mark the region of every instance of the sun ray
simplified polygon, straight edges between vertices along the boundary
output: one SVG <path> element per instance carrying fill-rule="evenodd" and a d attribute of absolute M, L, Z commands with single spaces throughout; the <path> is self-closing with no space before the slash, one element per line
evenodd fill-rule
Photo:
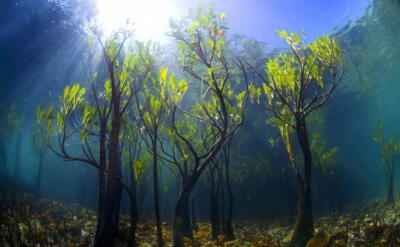
<path fill-rule="evenodd" d="M 144 1 L 138 0 L 97 0 L 96 5 L 97 5 L 98 13 L 97 17 L 106 35 L 111 33 L 119 28 L 124 26 L 128 22 L 133 22 L 134 26 L 136 39 L 146 40 L 151 39 L 158 41 L 162 41 L 166 39 L 165 33 L 168 31 L 168 22 L 171 17 L 176 17 L 179 13 L 178 9 L 171 0 L 160 1 L 156 0 L 148 0 Z"/>

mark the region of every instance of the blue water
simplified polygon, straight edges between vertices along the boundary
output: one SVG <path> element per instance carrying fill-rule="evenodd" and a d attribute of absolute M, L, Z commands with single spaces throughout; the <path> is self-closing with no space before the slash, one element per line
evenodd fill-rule
<path fill-rule="evenodd" d="M 315 217 L 344 213 L 347 207 L 354 205 L 366 205 L 375 200 L 385 202 L 387 189 L 380 148 L 373 138 L 378 118 L 383 118 L 385 134 L 396 133 L 400 136 L 400 96 L 400 4 L 399 0 L 313 1 L 232 1 L 215 1 L 215 11 L 226 13 L 229 29 L 226 37 L 233 40 L 236 34 L 260 45 L 261 49 L 256 51 L 256 57 L 262 64 L 267 61 L 271 51 L 282 51 L 286 44 L 275 34 L 275 30 L 285 29 L 300 32 L 304 28 L 308 42 L 312 42 L 317 36 L 331 34 L 339 44 L 344 55 L 345 76 L 325 106 L 325 120 L 321 132 L 328 146 L 338 148 L 332 173 L 334 184 L 333 192 L 326 187 L 326 178 L 320 179 L 313 173 L 313 208 Z M 84 63 L 87 53 L 85 25 L 96 15 L 95 2 L 85 1 L 15 1 L 7 0 L 0 2 L 0 149 L 0 178 L 3 196 L 0 200 L 3 205 L 8 205 L 4 200 L 19 200 L 19 192 L 35 194 L 39 160 L 38 154 L 33 147 L 32 136 L 36 122 L 36 106 L 57 103 L 64 87 L 74 83 L 87 81 L 87 68 Z M 297 191 L 295 177 L 285 148 L 276 129 L 266 123 L 268 115 L 252 103 L 248 108 L 244 123 L 233 140 L 231 155 L 231 173 L 234 198 L 234 221 L 250 220 L 272 222 L 293 226 L 296 213 Z M 58 201 L 68 205 L 75 203 L 78 208 L 88 208 L 96 212 L 98 204 L 97 169 L 77 161 L 67 162 L 47 149 L 43 164 L 39 198 Z M 175 167 L 159 158 L 160 201 L 162 220 L 170 223 L 174 216 L 174 210 L 180 187 L 180 178 Z M 194 208 L 199 222 L 210 222 L 210 169 L 206 168 L 194 189 Z M 151 162 L 147 163 L 142 180 L 138 186 L 138 202 L 140 209 L 140 217 L 143 221 L 154 218 Z M 162 34 L 150 32 L 149 36 L 157 38 L 161 48 L 158 64 L 168 66 L 179 75 L 183 74 L 174 59 L 173 51 L 175 47 L 167 29 Z M 211 1 L 177 1 L 169 3 L 176 12 L 176 18 L 199 4 L 209 6 Z M 123 192 L 121 204 L 121 215 L 128 215 L 130 204 L 128 194 Z M 398 168 L 394 174 L 394 195 L 397 200 L 400 192 L 399 172 Z M 219 199 L 226 204 L 227 189 L 221 180 Z M 80 143 L 77 138 L 68 146 L 77 154 L 81 154 Z M 334 208 L 331 193 L 339 196 L 334 199 L 341 207 Z M 128 182 L 129 175 L 124 167 L 121 177 Z M 301 153 L 296 141 L 294 150 L 301 161 Z M 277 144 L 271 147 L 270 138 L 275 138 Z M 2 244 L 12 240 L 0 239 Z M 397 155 L 396 168 L 400 161 Z M 222 215 L 227 212 L 220 208 Z M 149 148 L 143 144 L 143 149 Z"/>

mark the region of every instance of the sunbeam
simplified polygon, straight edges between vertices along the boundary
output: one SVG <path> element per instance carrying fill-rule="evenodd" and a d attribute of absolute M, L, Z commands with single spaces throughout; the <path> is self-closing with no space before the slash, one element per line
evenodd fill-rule
<path fill-rule="evenodd" d="M 117 0 L 113 1 L 107 0 L 97 0 L 96 4 L 98 11 L 97 17 L 102 27 L 105 34 L 109 34 L 119 28 L 124 26 L 128 20 L 128 22 L 133 22 L 135 33 L 137 39 L 151 39 L 159 41 L 165 40 L 165 34 L 168 29 L 168 22 L 170 18 L 179 15 L 179 11 L 173 2 L 169 0 L 164 1 L 150 0 L 146 1 L 134 0 Z"/>

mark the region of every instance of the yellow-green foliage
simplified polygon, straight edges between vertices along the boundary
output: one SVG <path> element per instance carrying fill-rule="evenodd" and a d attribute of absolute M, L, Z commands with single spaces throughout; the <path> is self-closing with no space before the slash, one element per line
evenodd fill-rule
<path fill-rule="evenodd" d="M 11 107 L 4 107 L 1 111 L 0 121 L 2 121 L 2 123 L 0 127 L 0 138 L 7 138 L 11 136 L 16 133 L 20 133 L 23 129 L 23 125 L 25 124 L 25 118 L 19 113 L 17 108 L 15 104 L 12 104 Z"/>
<path fill-rule="evenodd" d="M 325 124 L 325 119 L 326 111 L 317 111 L 310 114 L 307 122 L 310 130 L 311 139 L 310 142 L 310 147 L 313 157 L 313 165 L 321 175 L 325 177 L 325 179 L 330 180 L 334 174 L 334 168 L 337 162 L 336 158 L 338 150 L 337 146 L 331 148 L 327 147 L 327 142 L 322 133 L 323 128 Z"/>
<path fill-rule="evenodd" d="M 135 178 L 136 182 L 138 180 L 144 170 L 145 166 L 145 162 L 144 161 L 139 159 L 140 160 L 137 160 L 132 164 Z"/>
<path fill-rule="evenodd" d="M 305 90 L 314 84 L 322 89 L 325 87 L 323 77 L 326 70 L 332 67 L 337 67 L 342 65 L 342 58 L 341 51 L 336 41 L 331 36 L 322 36 L 312 43 L 307 45 L 302 41 L 299 34 L 292 32 L 288 33 L 284 31 L 277 32 L 286 42 L 290 49 L 290 53 L 282 53 L 277 58 L 269 60 L 266 65 L 266 72 L 269 82 L 263 82 L 263 88 L 264 94 L 269 104 L 279 107 L 291 108 L 297 111 L 301 111 L 308 112 L 306 108 L 308 101 Z M 298 105 L 299 100 L 303 100 L 299 97 L 303 97 L 304 103 Z"/>
<path fill-rule="evenodd" d="M 68 86 L 65 87 L 61 96 L 59 96 L 59 103 L 58 107 L 59 111 L 54 115 L 54 106 L 51 106 L 47 109 L 43 109 L 39 106 L 37 106 L 37 120 L 38 124 L 47 123 L 47 135 L 50 135 L 53 130 L 53 126 L 52 122 L 55 116 L 57 128 L 57 133 L 60 134 L 64 132 L 65 128 L 65 124 L 68 120 L 72 113 L 76 110 L 77 106 L 83 102 L 86 91 L 86 88 L 81 88 L 79 84 L 74 84 L 71 88 Z M 89 121 L 89 112 L 85 111 L 86 115 L 84 121 L 87 122 Z"/>
<path fill-rule="evenodd" d="M 333 168 L 336 164 L 336 155 L 338 151 L 338 147 L 334 147 L 329 149 L 326 146 L 326 141 L 322 136 L 321 132 L 319 131 L 318 131 L 311 134 L 311 151 L 313 155 L 314 160 L 313 164 L 325 177 L 330 178 L 333 174 Z"/>
<path fill-rule="evenodd" d="M 90 127 L 95 133 L 98 129 L 100 118 L 110 129 L 110 123 L 107 119 L 111 110 L 110 106 L 114 100 L 113 96 L 118 95 L 120 102 L 120 110 L 125 113 L 126 106 L 132 102 L 132 94 L 136 92 L 142 82 L 150 77 L 147 73 L 149 67 L 152 60 L 150 56 L 151 42 L 143 43 L 137 42 L 137 53 L 127 52 L 121 55 L 121 51 L 127 38 L 131 34 L 128 32 L 116 33 L 104 42 L 100 34 L 95 30 L 92 37 L 88 38 L 89 46 L 89 66 L 92 66 L 91 62 L 101 61 L 105 61 L 107 66 L 94 71 L 89 70 L 90 74 L 89 87 L 90 91 L 90 95 L 86 95 L 86 88 L 82 86 L 85 83 L 77 83 L 72 86 L 66 86 L 61 94 L 57 105 L 51 105 L 44 109 L 38 105 L 37 110 L 37 122 L 43 127 L 47 128 L 41 128 L 43 136 L 49 137 L 54 134 L 58 135 L 64 139 L 68 139 L 72 135 L 79 133 L 82 144 L 87 141 L 88 134 Z M 94 40 L 99 40 L 99 48 L 104 50 L 96 50 L 94 46 Z M 52 126 L 57 126 L 57 132 L 53 133 L 54 127 Z M 73 114 L 73 121 L 70 119 Z"/>
<path fill-rule="evenodd" d="M 400 139 L 395 133 L 391 133 L 389 138 L 385 136 L 383 122 L 383 118 L 378 118 L 377 123 L 378 127 L 375 131 L 373 135 L 374 141 L 378 143 L 381 153 L 381 164 L 384 171 L 389 173 L 394 172 L 398 165 L 397 161 L 400 157 Z"/>
<path fill-rule="evenodd" d="M 184 80 L 177 81 L 174 74 L 168 75 L 168 68 L 164 68 L 159 71 L 156 79 L 152 74 L 149 74 L 148 79 L 143 85 L 143 89 L 141 93 L 142 99 L 140 103 L 139 110 L 145 125 L 150 130 L 156 128 L 154 127 L 161 128 L 164 126 L 160 126 L 161 120 L 164 116 L 169 114 L 169 104 L 177 104 L 181 101 L 188 90 L 188 83 Z"/>
<path fill-rule="evenodd" d="M 44 124 L 47 126 L 46 131 L 46 135 L 51 135 L 51 134 L 53 130 L 52 120 L 54 119 L 53 113 L 54 111 L 54 106 L 51 106 L 46 109 L 43 109 L 39 106 L 36 107 L 37 118 L 37 122 L 39 125 Z"/>
<path fill-rule="evenodd" d="M 247 98 L 246 90 L 237 91 L 237 84 L 243 82 L 241 78 L 242 74 L 231 64 L 232 60 L 227 53 L 228 47 L 226 43 L 226 33 L 228 29 L 226 21 L 227 17 L 225 13 L 216 14 L 212 5 L 207 11 L 201 7 L 184 18 L 180 21 L 171 21 L 171 35 L 176 39 L 178 48 L 177 58 L 179 63 L 192 79 L 187 81 L 190 88 L 198 90 L 190 92 L 200 101 L 190 102 L 192 105 L 189 115 L 205 123 L 209 123 L 220 130 L 226 125 L 232 126 L 241 121 L 243 110 L 246 106 Z"/>
<path fill-rule="evenodd" d="M 278 35 L 285 40 L 289 48 L 288 52 L 282 53 L 270 60 L 266 63 L 265 72 L 267 76 L 262 85 L 262 89 L 254 87 L 249 87 L 251 100 L 265 105 L 266 109 L 273 113 L 272 118 L 269 122 L 275 125 L 278 129 L 288 151 L 292 163 L 294 163 L 294 157 L 290 138 L 292 131 L 296 124 L 296 118 L 303 119 L 311 112 L 324 104 L 340 80 L 343 73 L 343 62 L 341 51 L 336 41 L 330 36 L 325 36 L 319 37 L 309 45 L 304 42 L 304 36 L 294 32 L 277 31 Z M 331 78 L 328 82 L 323 81 L 327 72 Z M 328 161 L 329 157 L 326 156 L 322 158 Z"/>

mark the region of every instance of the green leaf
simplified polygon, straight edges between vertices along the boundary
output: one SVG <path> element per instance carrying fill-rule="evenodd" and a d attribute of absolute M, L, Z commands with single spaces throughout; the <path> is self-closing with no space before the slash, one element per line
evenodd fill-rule
<path fill-rule="evenodd" d="M 63 94 L 63 98 L 66 99 L 67 98 L 69 93 L 69 88 L 70 90 L 69 86 L 66 86 L 64 89 Z"/>
<path fill-rule="evenodd" d="M 179 41 L 178 44 L 178 49 L 180 53 L 184 53 L 185 45 L 183 41 Z"/>
<path fill-rule="evenodd" d="M 178 86 L 179 90 L 181 90 L 183 93 L 184 95 L 188 90 L 188 83 L 183 79 L 182 79 L 178 82 Z"/>
<path fill-rule="evenodd" d="M 165 68 L 161 70 L 159 74 L 159 81 L 162 82 L 160 81 L 165 82 L 167 80 L 168 68 Z"/>
<path fill-rule="evenodd" d="M 236 96 L 237 100 L 237 106 L 240 108 L 242 108 L 243 104 L 243 102 L 246 92 L 244 89 L 243 91 Z"/>
<path fill-rule="evenodd" d="M 105 94 L 107 99 L 111 99 L 112 90 L 111 87 L 111 80 L 109 79 L 105 81 L 104 86 Z"/>
<path fill-rule="evenodd" d="M 208 45 L 210 49 L 213 49 L 215 44 L 213 40 L 212 39 L 208 39 L 207 42 Z"/>
<path fill-rule="evenodd" d="M 87 130 L 86 129 L 82 129 L 80 132 L 80 135 L 81 143 L 84 143 L 86 139 L 88 136 Z"/>
<path fill-rule="evenodd" d="M 85 88 L 81 88 L 79 92 L 79 99 L 80 99 L 85 95 L 86 91 L 86 89 Z"/>
<path fill-rule="evenodd" d="M 64 125 L 64 120 L 61 114 L 59 113 L 57 113 L 56 116 L 57 126 L 58 132 L 60 135 L 63 131 Z"/>
<path fill-rule="evenodd" d="M 132 165 L 133 167 L 135 180 L 137 181 L 142 173 L 145 167 L 145 162 L 141 160 L 139 160 L 135 161 Z"/>
<path fill-rule="evenodd" d="M 292 32 L 294 33 L 291 33 L 293 37 L 293 43 L 296 44 L 300 43 L 301 41 L 300 35 L 298 33 Z"/>
<path fill-rule="evenodd" d="M 39 124 L 41 123 L 42 113 L 40 105 L 39 104 L 36 108 L 37 122 Z"/>
<path fill-rule="evenodd" d="M 211 79 L 212 76 L 212 70 L 213 72 L 212 68 L 207 68 L 208 75 L 209 75 Z"/>
<path fill-rule="evenodd" d="M 280 31 L 276 31 L 277 34 L 282 38 L 286 40 L 288 37 L 288 35 L 286 31 L 284 30 Z"/>

